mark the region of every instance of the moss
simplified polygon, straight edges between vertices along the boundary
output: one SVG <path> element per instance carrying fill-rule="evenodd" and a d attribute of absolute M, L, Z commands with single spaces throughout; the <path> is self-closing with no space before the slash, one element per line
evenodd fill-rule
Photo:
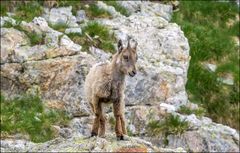
<path fill-rule="evenodd" d="M 63 111 L 59 110 L 53 110 L 53 109 L 45 111 L 42 100 L 38 96 L 30 95 L 25 95 L 11 99 L 5 99 L 1 94 L 1 133 L 4 132 L 9 134 L 9 135 L 18 133 L 27 134 L 33 142 L 44 142 L 53 138 L 54 138 L 54 132 L 51 127 L 51 125 L 67 125 L 69 119 L 67 115 Z"/>

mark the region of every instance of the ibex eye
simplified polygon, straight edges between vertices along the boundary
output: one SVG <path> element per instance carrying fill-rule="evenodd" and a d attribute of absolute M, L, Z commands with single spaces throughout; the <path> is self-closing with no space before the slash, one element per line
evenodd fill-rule
<path fill-rule="evenodd" d="M 128 56 L 123 56 L 124 60 L 128 60 Z"/>

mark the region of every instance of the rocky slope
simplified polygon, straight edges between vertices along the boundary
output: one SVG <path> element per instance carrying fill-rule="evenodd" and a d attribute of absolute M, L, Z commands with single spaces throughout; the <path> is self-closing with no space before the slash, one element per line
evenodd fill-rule
<path fill-rule="evenodd" d="M 97 2 L 98 7 L 108 10 L 112 15 L 114 19 L 95 19 L 100 23 L 109 27 L 118 39 L 126 40 L 127 36 L 133 37 L 138 43 L 138 67 L 139 71 L 136 77 L 132 78 L 127 78 L 126 87 L 126 116 L 130 132 L 142 138 L 152 142 L 155 146 L 138 138 L 129 138 L 128 143 L 120 142 L 115 142 L 112 135 L 109 135 L 105 138 L 83 138 L 89 135 L 90 126 L 92 122 L 92 116 L 88 105 L 84 97 L 83 87 L 84 81 L 90 67 L 97 62 L 108 60 L 111 54 L 97 48 L 92 47 L 89 53 L 83 51 L 81 46 L 75 43 L 67 36 L 64 33 L 51 29 L 48 24 L 61 23 L 68 23 L 69 27 L 65 32 L 73 31 L 81 33 L 81 28 L 85 25 L 77 23 L 80 19 L 88 23 L 88 19 L 79 12 L 75 17 L 71 11 L 72 7 L 53 8 L 50 10 L 46 8 L 42 17 L 37 17 L 31 22 L 22 22 L 19 26 L 31 32 L 35 32 L 45 37 L 42 45 L 30 46 L 30 41 L 23 32 L 13 28 L 1 28 L 1 92 L 8 97 L 20 94 L 26 92 L 38 92 L 49 107 L 54 107 L 66 110 L 73 118 L 69 127 L 70 133 L 76 137 L 66 139 L 60 138 L 41 144 L 36 144 L 22 140 L 1 140 L 1 149 L 5 151 L 9 150 L 18 151 L 116 151 L 119 149 L 139 149 L 145 151 L 166 151 L 162 147 L 173 148 L 168 151 L 180 151 L 174 148 L 180 147 L 192 151 L 238 151 L 239 139 L 237 131 L 228 127 L 214 123 L 208 118 L 198 118 L 194 115 L 186 116 L 174 112 L 182 105 L 186 105 L 188 102 L 185 86 L 187 79 L 187 72 L 190 58 L 188 42 L 180 28 L 176 23 L 170 23 L 172 11 L 172 6 L 151 2 L 143 2 L 121 1 L 119 3 L 127 8 L 132 14 L 128 17 L 123 16 L 112 7 L 100 1 Z M 161 138 L 156 137 L 150 138 L 146 136 L 146 127 L 149 121 L 153 118 L 156 120 L 163 118 L 165 113 L 171 113 L 189 121 L 191 126 L 182 136 L 168 135 L 168 145 L 164 146 Z M 14 25 L 16 21 L 9 17 L 1 17 L 1 27 L 6 21 L 10 22 Z M 112 115 L 111 110 L 107 109 L 109 120 Z"/>

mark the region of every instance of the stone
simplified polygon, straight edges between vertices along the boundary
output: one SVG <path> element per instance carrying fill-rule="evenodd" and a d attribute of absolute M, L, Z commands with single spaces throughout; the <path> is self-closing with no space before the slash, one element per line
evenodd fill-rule
<path fill-rule="evenodd" d="M 89 50 L 92 55 L 98 60 L 96 61 L 103 62 L 104 62 L 110 59 L 111 55 L 110 53 L 106 53 L 106 52 L 98 48 L 96 48 L 92 46 Z"/>
<path fill-rule="evenodd" d="M 3 16 L 3 18 L 1 15 L 0 20 L 0 24 L 2 28 L 5 24 L 9 23 L 14 26 L 16 25 L 16 20 L 15 20 L 12 18 L 7 16 Z"/>
<path fill-rule="evenodd" d="M 176 108 L 172 105 L 164 103 L 161 103 L 160 105 L 160 109 L 161 109 L 167 112 L 167 113 L 171 113 L 176 111 Z"/>
<path fill-rule="evenodd" d="M 15 55 L 14 54 L 14 49 L 20 46 L 26 45 L 30 43 L 28 38 L 27 37 L 24 33 L 13 28 L 1 28 L 1 63 L 4 63 L 11 62 L 11 56 Z"/>
<path fill-rule="evenodd" d="M 77 52 L 81 51 L 81 48 L 83 48 L 79 45 L 74 43 L 70 38 L 65 35 L 61 37 L 60 42 L 60 46 L 62 46 L 66 48 L 68 50 L 77 51 Z"/>
<path fill-rule="evenodd" d="M 49 22 L 54 25 L 59 24 L 66 24 L 70 27 L 74 27 L 78 26 L 76 17 L 72 15 L 72 6 L 68 6 L 70 7 L 65 7 L 53 8 L 49 10 L 46 8 L 45 7 L 45 12 L 43 16 L 43 18 L 44 18 Z"/>
<path fill-rule="evenodd" d="M 62 57 L 57 58 L 37 61 L 28 61 L 23 64 L 24 71 L 21 71 L 13 76 L 8 75 L 9 71 L 5 71 L 7 65 L 2 66 L 1 73 L 1 77 L 6 76 L 1 84 L 1 91 L 11 91 L 12 95 L 19 93 L 20 89 L 24 88 L 25 89 L 20 91 L 23 92 L 30 88 L 34 85 L 39 87 L 41 96 L 46 103 L 49 102 L 49 103 L 53 102 L 64 103 L 64 107 L 70 115 L 76 116 L 80 116 L 84 115 L 89 114 L 89 107 L 87 103 L 83 100 L 84 96 L 83 87 L 84 81 L 88 71 L 94 60 L 91 56 L 86 54 L 87 53 L 83 53 L 78 55 L 61 58 Z M 11 78 L 16 76 L 17 82 L 12 82 Z M 10 68 L 13 64 L 9 64 Z M 14 91 L 13 85 L 16 89 Z"/>
<path fill-rule="evenodd" d="M 224 84 L 229 85 L 234 85 L 234 78 L 232 74 L 229 73 L 221 77 L 219 77 L 216 79 Z"/>
<path fill-rule="evenodd" d="M 215 72 L 217 68 L 218 67 L 214 64 L 209 63 L 205 63 L 204 65 L 206 69 L 207 69 L 212 72 Z"/>
<path fill-rule="evenodd" d="M 82 31 L 80 27 L 76 27 L 78 28 L 67 28 L 65 31 L 66 34 L 74 33 L 78 34 L 82 34 Z"/>
<path fill-rule="evenodd" d="M 86 14 L 84 10 L 78 10 L 77 13 L 76 17 L 76 21 L 80 23 L 86 20 Z"/>

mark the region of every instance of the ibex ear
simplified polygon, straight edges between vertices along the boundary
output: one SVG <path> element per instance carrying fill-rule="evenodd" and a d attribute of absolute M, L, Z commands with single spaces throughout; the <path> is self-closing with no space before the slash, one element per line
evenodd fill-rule
<path fill-rule="evenodd" d="M 135 41 L 134 41 L 132 49 L 136 50 L 138 43 Z"/>
<path fill-rule="evenodd" d="M 123 46 L 121 38 L 118 42 L 118 51 L 119 53 L 123 50 Z"/>

